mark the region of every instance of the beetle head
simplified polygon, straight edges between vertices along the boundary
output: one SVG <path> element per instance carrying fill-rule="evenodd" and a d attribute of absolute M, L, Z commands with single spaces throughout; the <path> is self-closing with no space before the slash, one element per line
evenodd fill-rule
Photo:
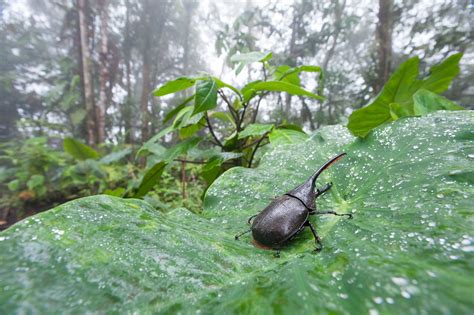
<path fill-rule="evenodd" d="M 305 207 L 312 209 L 317 194 L 316 189 L 316 181 L 320 174 L 335 162 L 347 154 L 345 153 L 341 153 L 328 161 L 322 166 L 305 182 L 287 193 L 287 195 L 290 195 L 299 199 L 307 206 Z"/>

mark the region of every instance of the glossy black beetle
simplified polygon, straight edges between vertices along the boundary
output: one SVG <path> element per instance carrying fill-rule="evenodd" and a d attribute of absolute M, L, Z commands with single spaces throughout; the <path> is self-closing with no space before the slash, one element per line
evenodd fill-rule
<path fill-rule="evenodd" d="M 309 215 L 330 214 L 341 216 L 347 216 L 352 220 L 352 214 L 340 214 L 333 211 L 318 211 L 312 208 L 317 198 L 329 190 L 333 184 L 327 184 L 320 190 L 316 189 L 316 180 L 322 172 L 347 153 L 341 153 L 327 162 L 310 177 L 306 182 L 283 195 L 274 199 L 270 204 L 259 213 L 249 218 L 248 223 L 254 218 L 253 222 L 250 229 L 235 236 L 236 241 L 241 236 L 247 233 L 252 232 L 253 239 L 256 245 L 263 248 L 276 250 L 275 256 L 279 257 L 279 252 L 283 245 L 308 226 L 315 238 L 316 246 L 315 252 L 319 252 L 322 248 L 321 240 L 312 224 L 308 219 Z"/>

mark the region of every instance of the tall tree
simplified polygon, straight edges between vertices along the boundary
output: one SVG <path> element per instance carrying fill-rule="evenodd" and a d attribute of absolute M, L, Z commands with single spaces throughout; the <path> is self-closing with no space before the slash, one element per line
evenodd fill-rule
<path fill-rule="evenodd" d="M 84 101 L 87 114 L 86 118 L 87 136 L 87 141 L 89 145 L 96 145 L 96 127 L 94 105 L 94 99 L 91 63 L 91 55 L 89 45 L 89 38 L 90 36 L 88 18 L 88 0 L 77 0 L 78 9 L 79 27 L 81 42 L 80 49 L 82 61 L 82 70 L 81 74 L 83 86 Z"/>
<path fill-rule="evenodd" d="M 392 61 L 392 44 L 393 22 L 393 0 L 379 0 L 378 22 L 376 29 L 377 50 L 378 60 L 378 79 L 375 86 L 375 92 L 379 92 L 388 79 L 389 78 Z"/>
<path fill-rule="evenodd" d="M 144 0 L 142 10 L 142 19 L 143 27 L 144 31 L 142 35 L 143 37 L 143 41 L 141 49 L 142 61 L 142 68 L 141 72 L 142 80 L 142 87 L 140 105 L 141 113 L 142 117 L 141 126 L 141 136 L 142 142 L 148 141 L 149 131 L 149 117 L 150 115 L 148 107 L 150 88 L 150 48 L 151 44 L 150 41 L 151 33 L 154 31 L 151 26 L 151 19 L 150 4 L 149 0 Z"/>
<path fill-rule="evenodd" d="M 109 80 L 108 49 L 108 0 L 99 0 L 99 7 L 101 26 L 99 68 L 100 75 L 99 78 L 99 98 L 98 105 L 96 109 L 97 117 L 97 139 L 99 143 L 104 143 L 106 138 L 106 123 L 105 119 L 107 103 L 107 83 Z"/>

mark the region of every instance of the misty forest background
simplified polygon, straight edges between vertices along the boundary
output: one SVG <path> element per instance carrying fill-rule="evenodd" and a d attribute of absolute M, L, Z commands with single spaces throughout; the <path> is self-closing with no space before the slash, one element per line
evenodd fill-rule
<path fill-rule="evenodd" d="M 162 137 L 145 156 L 136 153 L 141 146 L 173 122 L 166 116 L 191 95 L 188 90 L 163 97 L 154 97 L 152 92 L 167 81 L 180 77 L 209 73 L 235 86 L 267 76 L 260 64 L 248 66 L 236 75 L 236 65 L 230 61 L 232 55 L 254 51 L 272 51 L 274 64 L 287 66 L 316 65 L 324 70 L 324 78 L 316 80 L 311 73 L 301 75 L 306 90 L 326 96 L 323 100 L 273 93 L 263 98 L 259 110 L 249 115 L 254 122 L 295 125 L 310 133 L 326 125 L 345 123 L 352 111 L 366 105 L 381 89 L 398 65 L 412 56 L 420 56 L 422 72 L 455 52 L 464 53 L 460 65 L 461 71 L 444 96 L 466 108 L 474 108 L 473 10 L 469 0 L 451 1 L 402 0 L 358 1 L 343 0 L 329 1 L 226 1 L 100 0 L 94 1 L 38 0 L 0 1 L 0 228 L 5 228 L 20 219 L 68 200 L 99 193 L 122 195 L 141 180 L 162 154 L 182 143 L 186 135 L 175 132 Z M 218 173 L 213 172 L 204 153 L 213 146 L 201 144 L 185 151 L 181 146 L 161 175 L 159 183 L 143 197 L 157 208 L 163 210 L 184 206 L 195 212 L 200 212 L 202 194 Z M 63 142 L 68 137 L 94 148 L 93 159 L 64 153 Z M 217 116 L 210 118 L 216 138 L 224 137 L 226 123 Z M 226 104 L 220 99 L 218 109 L 225 110 Z"/>

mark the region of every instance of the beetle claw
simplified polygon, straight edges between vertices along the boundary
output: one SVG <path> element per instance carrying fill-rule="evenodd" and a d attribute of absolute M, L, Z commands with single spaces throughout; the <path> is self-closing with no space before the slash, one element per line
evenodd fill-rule
<path fill-rule="evenodd" d="M 321 252 L 322 248 L 322 246 L 319 246 L 317 247 L 313 250 L 316 254 L 317 253 Z"/>

